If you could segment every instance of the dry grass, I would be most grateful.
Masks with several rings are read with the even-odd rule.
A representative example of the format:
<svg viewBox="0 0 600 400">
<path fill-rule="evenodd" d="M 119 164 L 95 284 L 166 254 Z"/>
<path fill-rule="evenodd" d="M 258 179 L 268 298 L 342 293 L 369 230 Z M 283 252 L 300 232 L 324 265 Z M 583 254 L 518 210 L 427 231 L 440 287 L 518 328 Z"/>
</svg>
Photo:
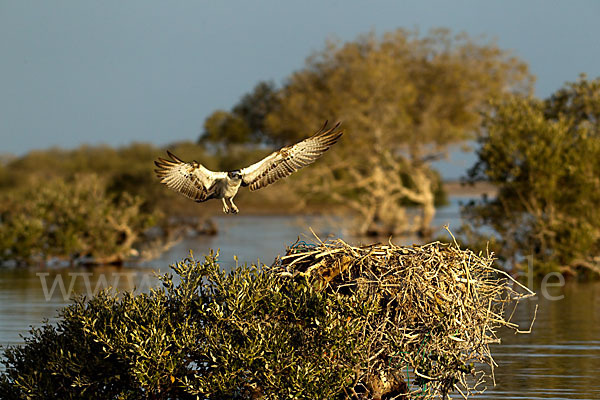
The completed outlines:
<svg viewBox="0 0 600 400">
<path fill-rule="evenodd" d="M 457 244 L 449 245 L 436 242 L 420 246 L 403 247 L 392 244 L 354 247 L 341 240 L 312 244 L 297 242 L 274 265 L 280 274 L 308 276 L 323 289 L 346 293 L 353 291 L 362 291 L 379 299 L 380 311 L 364 327 L 363 339 L 368 343 L 370 349 L 365 365 L 357 370 L 354 393 L 356 398 L 445 398 L 451 391 L 466 397 L 482 390 L 494 376 L 494 361 L 488 345 L 500 342 L 496 331 L 503 326 L 524 334 L 511 319 L 518 302 L 534 294 L 504 272 L 493 267 L 493 254 L 475 254 L 469 250 L 460 249 Z"/>
</svg>

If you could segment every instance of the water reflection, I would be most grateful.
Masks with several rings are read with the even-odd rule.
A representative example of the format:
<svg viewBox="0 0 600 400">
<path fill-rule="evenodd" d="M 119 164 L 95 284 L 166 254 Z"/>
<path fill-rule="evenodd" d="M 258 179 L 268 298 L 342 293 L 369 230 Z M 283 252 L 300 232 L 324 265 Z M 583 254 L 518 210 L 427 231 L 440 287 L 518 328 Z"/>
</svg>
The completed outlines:
<svg viewBox="0 0 600 400">
<path fill-rule="evenodd" d="M 65 306 L 73 296 L 80 294 L 89 296 L 103 289 L 113 287 L 122 290 L 147 290 L 157 282 L 152 270 L 145 268 L 125 268 L 110 266 L 100 266 L 93 268 L 33 268 L 27 269 L 13 268 L 0 270 L 0 345 L 13 344 L 22 342 L 19 334 L 26 334 L 30 325 L 39 326 L 44 318 L 54 321 L 57 316 L 57 310 Z"/>
<path fill-rule="evenodd" d="M 519 335 L 503 332 L 502 344 L 493 346 L 494 357 L 499 366 L 496 370 L 497 386 L 480 398 L 533 399 L 600 399 L 600 282 L 583 284 L 570 282 L 563 288 L 552 288 L 549 293 L 554 296 L 564 294 L 564 299 L 552 301 L 540 296 L 535 300 L 525 302 L 518 310 L 516 318 L 524 328 L 532 314 L 536 302 L 540 305 L 534 328 L 531 334 Z"/>
</svg>

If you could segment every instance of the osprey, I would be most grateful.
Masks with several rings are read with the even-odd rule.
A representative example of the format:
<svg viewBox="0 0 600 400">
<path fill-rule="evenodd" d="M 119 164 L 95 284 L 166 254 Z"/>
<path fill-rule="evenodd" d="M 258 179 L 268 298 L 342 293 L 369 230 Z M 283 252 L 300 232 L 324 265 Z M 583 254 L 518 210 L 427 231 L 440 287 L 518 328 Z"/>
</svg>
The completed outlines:
<svg viewBox="0 0 600 400">
<path fill-rule="evenodd" d="M 155 163 L 158 168 L 155 172 L 162 183 L 174 190 L 197 202 L 203 202 L 210 199 L 221 199 L 223 203 L 223 212 L 236 214 L 240 211 L 232 201 L 241 186 L 249 186 L 251 191 L 257 190 L 275 182 L 312 163 L 324 154 L 342 135 L 343 131 L 336 131 L 340 123 L 330 129 L 326 129 L 327 121 L 322 128 L 312 136 L 291 146 L 284 147 L 278 151 L 272 153 L 260 161 L 240 170 L 221 172 L 210 171 L 197 161 L 186 162 L 167 151 L 170 160 L 159 158 Z"/>
</svg>

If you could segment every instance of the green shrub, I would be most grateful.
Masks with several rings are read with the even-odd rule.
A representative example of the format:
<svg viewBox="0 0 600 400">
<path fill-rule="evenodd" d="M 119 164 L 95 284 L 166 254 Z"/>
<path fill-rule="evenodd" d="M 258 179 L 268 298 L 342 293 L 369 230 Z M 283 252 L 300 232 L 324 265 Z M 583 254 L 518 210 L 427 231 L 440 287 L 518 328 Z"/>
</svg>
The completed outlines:
<svg viewBox="0 0 600 400">
<path fill-rule="evenodd" d="M 171 267 L 177 276 L 166 274 L 158 278 L 163 286 L 140 294 L 105 291 L 90 299 L 80 298 L 61 311 L 59 322 L 32 329 L 23 346 L 8 347 L 4 352 L 5 371 L 0 374 L 0 398 L 21 399 L 45 398 L 178 399 L 374 399 L 417 396 L 422 399 L 445 398 L 449 392 L 475 393 L 488 374 L 483 366 L 493 365 L 489 344 L 499 342 L 495 332 L 502 326 L 518 330 L 505 309 L 534 293 L 519 293 L 514 281 L 494 268 L 492 258 L 438 243 L 402 248 L 392 244 L 355 247 L 340 241 L 308 246 L 298 241 L 272 267 L 241 266 L 226 274 L 211 253 L 202 263 L 189 258 Z"/>
<path fill-rule="evenodd" d="M 304 279 L 291 279 L 254 267 L 241 266 L 229 274 L 220 269 L 212 254 L 203 262 L 188 259 L 173 266 L 177 279 L 168 274 L 161 277 L 163 287 L 139 294 L 125 293 L 119 296 L 106 291 L 87 301 L 82 297 L 61 311 L 60 321 L 55 326 L 48 324 L 31 330 L 31 336 L 25 339 L 25 345 L 7 348 L 4 352 L 5 371 L 0 378 L 0 397 L 17 399 L 46 398 L 184 399 L 285 398 L 346 398 L 344 390 L 351 385 L 355 367 L 366 351 L 367 344 L 357 339 L 370 315 L 377 312 L 377 303 L 359 295 L 344 295 L 318 291 Z"/>
<path fill-rule="evenodd" d="M 4 195 L 0 204 L 0 260 L 14 260 L 23 264 L 55 257 L 73 260 L 80 257 L 91 257 L 96 260 L 113 261 L 127 257 L 139 235 L 153 220 L 155 216 L 141 211 L 141 199 L 124 193 L 119 196 L 107 194 L 105 182 L 93 174 L 80 174 L 69 180 L 57 178 L 46 181 L 39 181 L 24 189 L 10 191 Z"/>
<path fill-rule="evenodd" d="M 490 182 L 498 187 L 498 195 L 491 200 L 469 204 L 464 210 L 463 219 L 469 223 L 467 240 L 471 248 L 476 241 L 490 236 L 490 231 L 497 235 L 496 244 L 491 249 L 507 262 L 509 268 L 526 268 L 524 257 L 531 256 L 536 274 L 541 274 L 557 270 L 585 276 L 587 272 L 598 274 L 600 270 L 600 261 L 597 256 L 600 250 L 600 180 L 600 82 L 600 78 L 589 80 L 583 75 L 578 82 L 568 84 L 544 101 L 531 97 L 512 96 L 493 102 L 493 109 L 485 116 L 477 162 L 469 172 L 471 179 Z"/>
</svg>

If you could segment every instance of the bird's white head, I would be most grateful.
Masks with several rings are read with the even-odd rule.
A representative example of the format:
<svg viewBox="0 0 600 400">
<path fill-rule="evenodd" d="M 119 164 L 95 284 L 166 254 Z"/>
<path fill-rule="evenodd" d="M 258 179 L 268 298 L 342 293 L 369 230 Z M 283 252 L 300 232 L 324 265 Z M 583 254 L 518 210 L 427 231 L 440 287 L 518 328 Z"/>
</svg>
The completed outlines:
<svg viewBox="0 0 600 400">
<path fill-rule="evenodd" d="M 241 172 L 240 170 L 236 170 L 234 171 L 229 171 L 228 173 L 228 177 L 231 179 L 241 180 L 242 178 Z"/>
</svg>

